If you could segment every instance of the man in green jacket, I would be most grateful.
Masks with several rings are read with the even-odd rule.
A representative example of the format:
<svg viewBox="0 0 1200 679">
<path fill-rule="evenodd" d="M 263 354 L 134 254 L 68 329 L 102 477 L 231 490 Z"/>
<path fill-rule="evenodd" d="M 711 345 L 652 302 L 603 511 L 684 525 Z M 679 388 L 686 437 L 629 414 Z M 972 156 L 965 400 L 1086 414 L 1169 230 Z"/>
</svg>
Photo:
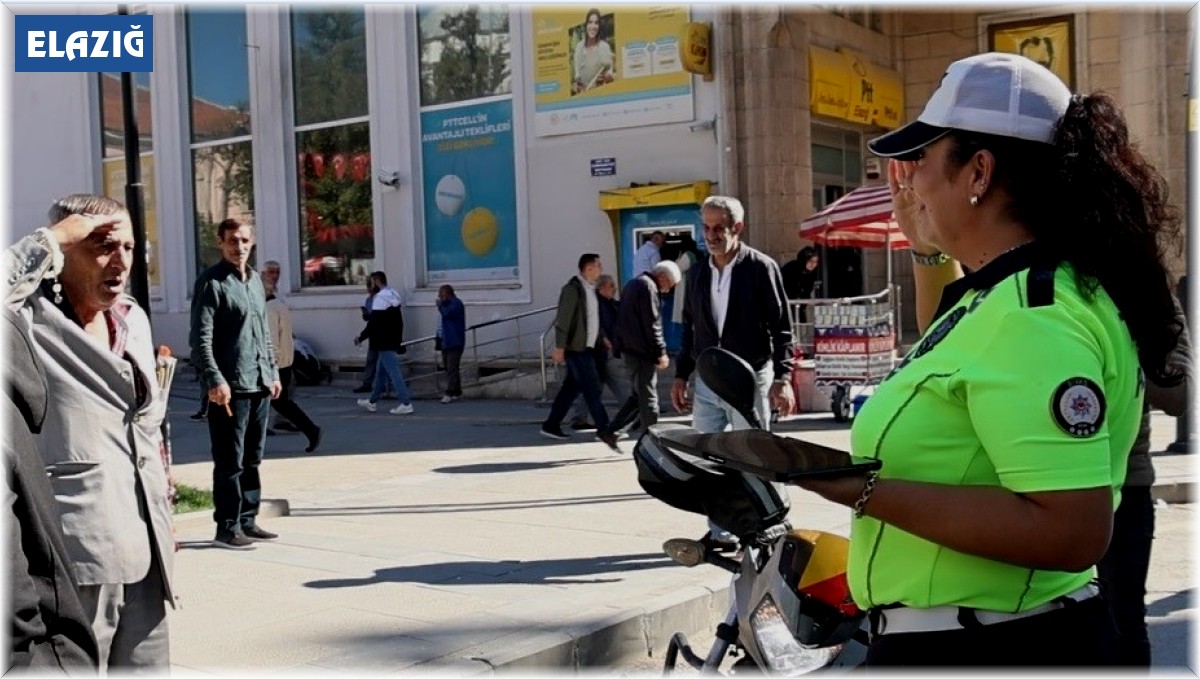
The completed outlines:
<svg viewBox="0 0 1200 679">
<path fill-rule="evenodd" d="M 578 263 L 579 274 L 568 281 L 561 289 L 555 323 L 555 347 L 552 358 L 556 365 L 566 362 L 567 374 L 553 403 L 548 417 L 541 427 L 541 435 L 560 440 L 571 438 L 560 426 L 575 398 L 582 393 L 598 430 L 597 437 L 615 451 L 620 452 L 616 445 L 616 435 L 607 432 L 609 418 L 601 400 L 601 385 L 596 366 L 597 353 L 612 345 L 604 335 L 599 318 L 599 305 L 595 283 L 604 270 L 599 254 L 588 253 L 581 256 Z"/>
<path fill-rule="evenodd" d="M 191 309 L 191 358 L 205 387 L 210 407 L 207 419 L 214 465 L 213 483 L 214 519 L 217 524 L 214 546 L 237 549 L 252 549 L 254 540 L 272 540 L 279 536 L 260 527 L 256 522 L 261 496 L 259 469 L 265 445 L 270 400 L 279 397 L 281 384 L 270 340 L 264 290 L 259 274 L 248 264 L 255 241 L 253 227 L 229 218 L 219 224 L 217 233 L 222 260 L 201 274 L 195 284 Z"/>
</svg>

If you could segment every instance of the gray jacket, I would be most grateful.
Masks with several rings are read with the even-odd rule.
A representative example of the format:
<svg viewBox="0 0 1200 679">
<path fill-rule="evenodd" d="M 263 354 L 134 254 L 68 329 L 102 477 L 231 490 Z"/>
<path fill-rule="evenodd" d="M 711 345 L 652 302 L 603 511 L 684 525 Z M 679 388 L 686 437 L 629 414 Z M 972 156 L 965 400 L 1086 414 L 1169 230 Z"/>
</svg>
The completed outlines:
<svg viewBox="0 0 1200 679">
<path fill-rule="evenodd" d="M 27 324 L 46 373 L 48 390 L 52 396 L 37 443 L 50 477 L 62 519 L 67 550 L 71 557 L 74 576 L 80 585 L 135 583 L 147 576 L 153 559 L 159 561 L 164 583 L 163 598 L 172 603 L 171 584 L 174 542 L 167 476 L 160 452 L 162 422 L 166 412 L 168 394 L 158 387 L 149 318 L 128 295 L 117 303 L 131 306 L 123 321 L 127 330 L 126 351 L 133 364 L 95 342 L 49 298 L 39 285 L 50 264 L 49 252 L 29 236 L 5 252 L 5 270 L 10 286 L 6 296 L 7 305 Z M 145 398 L 139 405 L 137 380 L 142 380 Z M 140 494 L 144 495 L 149 515 L 142 513 Z"/>
</svg>

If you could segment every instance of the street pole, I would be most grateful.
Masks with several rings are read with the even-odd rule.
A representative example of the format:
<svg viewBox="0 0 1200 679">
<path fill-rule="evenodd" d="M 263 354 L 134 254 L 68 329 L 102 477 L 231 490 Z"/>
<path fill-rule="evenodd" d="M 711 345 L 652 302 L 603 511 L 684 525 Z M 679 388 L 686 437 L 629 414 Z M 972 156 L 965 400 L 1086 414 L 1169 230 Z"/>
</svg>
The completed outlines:
<svg viewBox="0 0 1200 679">
<path fill-rule="evenodd" d="M 144 186 L 141 180 L 139 137 L 135 107 L 135 90 L 131 72 L 122 72 L 121 76 L 126 182 L 126 207 L 130 216 L 134 238 L 133 260 L 130 273 L 131 293 L 146 314 L 150 315 L 150 307 L 144 211 Z M 128 5 L 119 5 L 117 14 L 128 15 Z"/>
<path fill-rule="evenodd" d="M 1198 18 L 1198 10 L 1194 7 L 1188 12 L 1189 36 L 1186 132 L 1186 176 L 1187 180 L 1186 203 L 1185 241 L 1189 252 L 1193 249 L 1197 235 L 1195 224 L 1200 214 L 1200 197 L 1194 187 L 1200 152 L 1200 75 L 1197 71 L 1196 57 Z M 1190 419 L 1193 413 L 1194 393 L 1192 387 L 1188 384 L 1186 413 L 1176 419 L 1176 440 L 1168 446 L 1167 451 L 1174 453 L 1190 453 Z M 1195 315 L 1189 308 L 1190 301 L 1188 292 L 1192 265 L 1190 253 L 1185 254 L 1185 272 L 1177 287 L 1177 294 L 1184 312 L 1194 353 L 1196 346 Z"/>
</svg>

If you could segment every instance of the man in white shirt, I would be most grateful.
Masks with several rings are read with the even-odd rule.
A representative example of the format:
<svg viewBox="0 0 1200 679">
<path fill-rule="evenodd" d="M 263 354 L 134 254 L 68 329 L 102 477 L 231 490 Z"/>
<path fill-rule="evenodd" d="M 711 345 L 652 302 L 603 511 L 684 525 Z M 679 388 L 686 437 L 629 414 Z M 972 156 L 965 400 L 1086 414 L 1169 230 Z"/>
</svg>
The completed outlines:
<svg viewBox="0 0 1200 679">
<path fill-rule="evenodd" d="M 635 253 L 633 261 L 633 268 L 628 279 L 632 279 L 651 270 L 661 259 L 660 249 L 665 241 L 665 234 L 661 231 L 655 231 L 650 236 L 638 249 Z"/>
<path fill-rule="evenodd" d="M 680 412 L 693 411 L 693 428 L 704 434 L 748 427 L 748 423 L 730 406 L 719 398 L 697 375 L 694 386 L 694 401 L 688 397 L 688 380 L 702 351 L 712 346 L 721 346 L 746 360 L 757 372 L 756 381 L 758 389 L 756 408 L 760 421 L 768 427 L 772 403 L 784 417 L 793 411 L 794 394 L 790 385 L 792 336 L 788 303 L 779 266 L 772 258 L 742 242 L 744 208 L 736 198 L 712 195 L 702 203 L 701 214 L 703 233 L 709 254 L 708 262 L 691 267 L 683 315 L 684 333 L 671 395 L 673 406 Z M 710 523 L 711 536 L 716 543 L 732 544 L 736 539 Z"/>
</svg>

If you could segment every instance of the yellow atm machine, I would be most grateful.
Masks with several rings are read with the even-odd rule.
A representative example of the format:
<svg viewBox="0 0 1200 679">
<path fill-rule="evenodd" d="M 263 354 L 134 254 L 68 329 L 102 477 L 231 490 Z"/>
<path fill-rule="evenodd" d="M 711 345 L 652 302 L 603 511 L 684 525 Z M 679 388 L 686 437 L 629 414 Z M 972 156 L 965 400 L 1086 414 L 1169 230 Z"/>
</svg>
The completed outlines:
<svg viewBox="0 0 1200 679">
<path fill-rule="evenodd" d="M 618 271 L 617 276 L 621 286 L 641 272 L 633 271 L 634 254 L 655 231 L 662 231 L 667 238 L 662 250 L 669 258 L 673 258 L 683 244 L 693 241 L 700 254 L 705 254 L 700 217 L 700 206 L 704 199 L 711 195 L 712 182 L 703 180 L 686 183 L 672 183 L 637 185 L 600 191 L 598 206 L 608 214 L 613 230 L 616 246 Z M 681 328 L 678 324 L 664 323 L 664 329 L 669 351 L 678 351 Z M 670 320 L 675 296 L 666 294 L 663 298 L 663 317 Z"/>
</svg>

